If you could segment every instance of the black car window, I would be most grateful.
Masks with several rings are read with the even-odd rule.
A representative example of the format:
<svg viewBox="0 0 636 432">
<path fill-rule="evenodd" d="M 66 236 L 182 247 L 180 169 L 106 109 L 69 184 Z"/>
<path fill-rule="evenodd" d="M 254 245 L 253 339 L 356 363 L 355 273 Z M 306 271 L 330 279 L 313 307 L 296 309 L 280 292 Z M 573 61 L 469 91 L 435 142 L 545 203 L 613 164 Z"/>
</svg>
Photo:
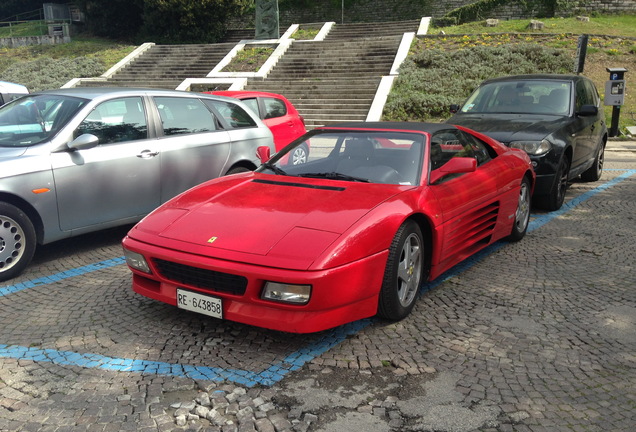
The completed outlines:
<svg viewBox="0 0 636 432">
<path fill-rule="evenodd" d="M 585 84 L 585 81 L 578 81 L 576 84 L 576 107 L 577 113 L 583 105 L 589 105 L 594 104 L 594 100 L 587 87 Z"/>
<path fill-rule="evenodd" d="M 175 97 L 155 97 L 154 99 L 162 122 L 164 135 L 175 135 L 201 133 L 213 131 L 217 129 L 212 113 L 208 109 L 200 100 L 195 98 Z"/>
<path fill-rule="evenodd" d="M 536 114 L 568 115 L 571 97 L 570 84 L 565 81 L 541 80 L 523 80 L 517 81 L 505 80 L 488 83 L 481 86 L 472 94 L 461 109 L 461 113 L 483 113 Z"/>
<path fill-rule="evenodd" d="M 228 123 L 231 128 L 240 128 L 255 127 L 256 123 L 248 113 L 241 107 L 236 104 L 230 102 L 224 101 L 205 99 L 204 101 L 206 105 L 214 107 L 223 118 Z"/>
<path fill-rule="evenodd" d="M 144 106 L 141 97 L 130 97 L 110 100 L 97 105 L 91 112 L 82 122 L 74 132 L 74 137 L 88 133 L 97 136 L 100 144 L 105 144 L 114 143 L 144 139 L 148 138 L 148 130 Z"/>
<path fill-rule="evenodd" d="M 267 98 L 263 98 L 265 109 L 265 119 L 274 118 L 284 116 L 287 112 L 285 104 L 281 99 L 271 98 Z"/>
</svg>

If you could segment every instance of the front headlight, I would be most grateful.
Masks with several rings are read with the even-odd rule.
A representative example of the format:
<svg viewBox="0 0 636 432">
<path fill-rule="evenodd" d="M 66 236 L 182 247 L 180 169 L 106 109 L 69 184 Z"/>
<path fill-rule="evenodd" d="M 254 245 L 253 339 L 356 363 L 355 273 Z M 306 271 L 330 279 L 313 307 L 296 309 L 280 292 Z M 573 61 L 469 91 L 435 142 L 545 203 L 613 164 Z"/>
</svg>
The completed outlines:
<svg viewBox="0 0 636 432">
<path fill-rule="evenodd" d="M 510 148 L 517 148 L 523 150 L 530 155 L 538 156 L 546 153 L 550 150 L 552 146 L 550 142 L 545 139 L 541 141 L 514 141 L 510 143 Z"/>
<path fill-rule="evenodd" d="M 151 271 L 143 255 L 124 249 L 124 254 L 127 264 L 132 268 L 151 275 Z"/>
<path fill-rule="evenodd" d="M 286 284 L 274 282 L 266 282 L 261 298 L 267 300 L 296 304 L 305 304 L 309 301 L 311 292 L 311 285 L 302 285 Z"/>
</svg>

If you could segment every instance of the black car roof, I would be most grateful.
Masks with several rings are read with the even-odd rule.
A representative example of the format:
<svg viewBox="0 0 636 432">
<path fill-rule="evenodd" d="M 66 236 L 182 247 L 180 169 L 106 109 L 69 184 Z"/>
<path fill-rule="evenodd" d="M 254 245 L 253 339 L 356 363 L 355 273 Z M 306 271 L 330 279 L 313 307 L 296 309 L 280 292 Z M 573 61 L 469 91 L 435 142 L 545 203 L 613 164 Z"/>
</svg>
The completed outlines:
<svg viewBox="0 0 636 432">
<path fill-rule="evenodd" d="M 537 80 L 560 81 L 575 81 L 582 80 L 587 78 L 579 75 L 563 74 L 526 74 L 524 75 L 516 75 L 499 77 L 490 79 L 483 81 L 482 85 L 483 84 L 495 82 L 510 81 Z"/>
<path fill-rule="evenodd" d="M 346 122 L 348 123 L 331 124 L 333 125 L 324 126 L 318 129 L 324 130 L 343 129 L 366 129 L 389 130 L 412 131 L 434 133 L 441 130 L 456 129 L 455 126 L 442 123 L 407 122 Z"/>
</svg>

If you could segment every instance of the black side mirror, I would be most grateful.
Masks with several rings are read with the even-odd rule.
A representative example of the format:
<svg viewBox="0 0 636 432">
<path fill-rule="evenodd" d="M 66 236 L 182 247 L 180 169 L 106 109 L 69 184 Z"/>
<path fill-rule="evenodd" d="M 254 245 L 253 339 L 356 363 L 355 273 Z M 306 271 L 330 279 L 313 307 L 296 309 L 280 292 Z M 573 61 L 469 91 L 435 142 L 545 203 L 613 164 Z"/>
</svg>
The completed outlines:
<svg viewBox="0 0 636 432">
<path fill-rule="evenodd" d="M 594 116 L 598 114 L 598 107 L 594 105 L 583 105 L 577 113 L 578 116 Z"/>
<path fill-rule="evenodd" d="M 456 104 L 451 104 L 450 107 L 450 112 L 454 114 L 458 112 L 460 108 L 460 105 Z"/>
</svg>

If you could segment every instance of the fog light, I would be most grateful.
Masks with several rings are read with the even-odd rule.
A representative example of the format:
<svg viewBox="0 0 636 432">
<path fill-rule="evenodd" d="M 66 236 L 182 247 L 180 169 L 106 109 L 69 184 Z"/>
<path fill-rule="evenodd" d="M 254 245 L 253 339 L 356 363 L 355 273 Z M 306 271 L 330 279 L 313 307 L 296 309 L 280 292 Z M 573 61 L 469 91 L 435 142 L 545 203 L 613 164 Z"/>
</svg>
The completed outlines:
<svg viewBox="0 0 636 432">
<path fill-rule="evenodd" d="M 151 274 L 151 271 L 143 255 L 124 249 L 124 253 L 127 264 L 132 268 L 140 271 L 146 273 Z"/>
<path fill-rule="evenodd" d="M 287 284 L 272 282 L 266 282 L 261 298 L 267 300 L 296 304 L 305 304 L 309 301 L 311 292 L 311 285 L 299 285 Z"/>
</svg>

